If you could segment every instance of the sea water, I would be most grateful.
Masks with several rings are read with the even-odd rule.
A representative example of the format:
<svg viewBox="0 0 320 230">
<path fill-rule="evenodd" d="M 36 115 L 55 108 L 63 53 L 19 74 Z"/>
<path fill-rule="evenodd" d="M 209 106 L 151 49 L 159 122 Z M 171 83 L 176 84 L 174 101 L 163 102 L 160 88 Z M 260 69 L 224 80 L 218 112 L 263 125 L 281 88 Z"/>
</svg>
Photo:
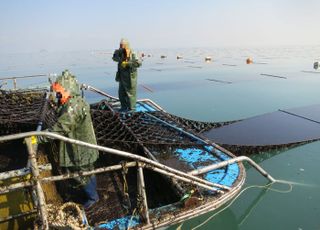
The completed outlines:
<svg viewBox="0 0 320 230">
<path fill-rule="evenodd" d="M 167 112 L 190 119 L 204 121 L 226 121 L 242 119 L 277 110 L 311 105 L 320 103 L 320 70 L 313 70 L 313 63 L 320 60 L 320 46 L 297 47 L 249 48 L 200 48 L 178 49 L 136 50 L 141 54 L 145 54 L 142 67 L 138 71 L 138 97 L 151 99 L 163 107 Z M 256 161 L 276 179 L 295 182 L 290 186 L 285 184 L 276 184 L 268 188 L 254 187 L 253 185 L 263 186 L 269 183 L 253 169 L 248 166 L 247 177 L 245 187 L 253 186 L 245 191 L 229 206 L 219 213 L 211 212 L 187 221 L 180 225 L 173 226 L 168 229 L 192 229 L 205 222 L 199 229 L 294 229 L 298 230 L 309 229 L 320 229 L 320 175 L 318 165 L 320 161 L 320 141 L 298 147 L 275 152 L 258 153 L 251 157 Z M 117 96 L 117 84 L 115 80 L 116 64 L 111 59 L 113 50 L 103 50 L 60 52 L 43 51 L 28 53 L 0 54 L 0 78 L 7 77 L 14 77 L 38 74 L 61 73 L 64 69 L 68 69 L 78 77 L 79 82 L 88 84 Z M 48 85 L 46 76 L 32 79 L 17 79 L 17 86 L 22 88 Z M 103 98 L 92 93 L 86 93 L 86 97 L 89 102 L 94 102 Z M 0 80 L 0 84 L 7 83 L 2 88 L 11 88 L 13 84 L 12 80 Z M 255 62 L 247 66 L 246 61 L 249 56 Z M 206 56 L 212 56 L 212 62 L 204 62 Z M 181 55 L 183 59 L 176 59 L 177 55 Z M 273 75 L 278 77 L 266 76 L 261 74 Z M 162 60 L 161 55 L 168 56 Z"/>
</svg>

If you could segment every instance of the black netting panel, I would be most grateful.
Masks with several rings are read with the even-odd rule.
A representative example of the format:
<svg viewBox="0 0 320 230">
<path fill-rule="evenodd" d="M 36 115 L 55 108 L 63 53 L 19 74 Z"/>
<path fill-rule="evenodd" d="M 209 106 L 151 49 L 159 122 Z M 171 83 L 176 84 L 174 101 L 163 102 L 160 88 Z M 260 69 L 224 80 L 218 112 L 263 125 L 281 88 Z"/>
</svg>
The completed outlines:
<svg viewBox="0 0 320 230">
<path fill-rule="evenodd" d="M 2 135 L 36 130 L 39 121 L 42 121 L 45 128 L 55 123 L 56 117 L 55 112 L 48 104 L 46 98 L 45 100 L 46 92 L 43 90 L 36 90 L 30 91 L 26 90 L 22 91 L 3 91 L 3 89 L 0 93 L 0 135 Z"/>
</svg>

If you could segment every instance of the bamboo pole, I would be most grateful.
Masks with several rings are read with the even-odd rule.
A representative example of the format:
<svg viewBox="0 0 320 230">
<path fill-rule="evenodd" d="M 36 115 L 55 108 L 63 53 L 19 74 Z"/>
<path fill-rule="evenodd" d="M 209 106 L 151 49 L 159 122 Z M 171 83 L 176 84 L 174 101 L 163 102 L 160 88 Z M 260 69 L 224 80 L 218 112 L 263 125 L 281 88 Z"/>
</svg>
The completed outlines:
<svg viewBox="0 0 320 230">
<path fill-rule="evenodd" d="M 34 189 L 36 192 L 38 200 L 38 208 L 40 212 L 40 215 L 42 223 L 42 228 L 45 229 L 49 229 L 48 224 L 47 218 L 47 214 L 45 200 L 44 194 L 39 180 L 40 173 L 37 164 L 36 153 L 33 147 L 33 144 L 30 136 L 29 138 L 25 138 L 25 140 L 28 150 L 31 167 L 31 171 L 33 176 Z"/>
<path fill-rule="evenodd" d="M 138 164 L 139 185 L 140 189 L 140 193 L 143 200 L 143 206 L 144 216 L 146 219 L 147 224 L 151 224 L 150 223 L 149 211 L 148 206 L 146 192 L 145 187 L 145 183 L 144 178 L 143 169 L 141 165 L 142 164 Z"/>
</svg>

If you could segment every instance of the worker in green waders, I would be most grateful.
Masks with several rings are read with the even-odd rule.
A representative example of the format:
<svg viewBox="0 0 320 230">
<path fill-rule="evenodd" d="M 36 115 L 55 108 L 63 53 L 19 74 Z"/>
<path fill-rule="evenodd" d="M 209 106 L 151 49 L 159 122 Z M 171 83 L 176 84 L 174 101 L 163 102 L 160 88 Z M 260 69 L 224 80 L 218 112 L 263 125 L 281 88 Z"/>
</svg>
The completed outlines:
<svg viewBox="0 0 320 230">
<path fill-rule="evenodd" d="M 52 90 L 55 94 L 57 107 L 58 119 L 54 126 L 47 130 L 71 138 L 93 144 L 97 144 L 90 113 L 90 108 L 88 103 L 80 95 L 80 87 L 75 77 L 66 70 L 56 80 L 51 86 Z M 99 154 L 97 150 L 81 146 L 60 141 L 59 146 L 59 153 L 58 162 L 61 169 L 62 173 L 68 173 L 86 171 L 94 169 L 94 164 L 98 158 Z M 96 178 L 93 174 L 92 176 L 84 176 L 73 179 L 67 180 L 63 187 L 67 188 L 67 194 L 70 200 L 80 203 L 86 208 L 88 208 L 94 204 L 99 198 L 96 189 Z"/>
<path fill-rule="evenodd" d="M 118 92 L 121 105 L 120 112 L 135 111 L 136 104 L 137 84 L 137 68 L 141 66 L 141 62 L 136 55 L 130 48 L 129 42 L 125 39 L 121 39 L 120 44 L 120 48 L 116 50 L 113 55 L 113 60 L 118 63 L 118 69 L 116 75 L 116 79 L 119 83 L 119 87 Z"/>
</svg>

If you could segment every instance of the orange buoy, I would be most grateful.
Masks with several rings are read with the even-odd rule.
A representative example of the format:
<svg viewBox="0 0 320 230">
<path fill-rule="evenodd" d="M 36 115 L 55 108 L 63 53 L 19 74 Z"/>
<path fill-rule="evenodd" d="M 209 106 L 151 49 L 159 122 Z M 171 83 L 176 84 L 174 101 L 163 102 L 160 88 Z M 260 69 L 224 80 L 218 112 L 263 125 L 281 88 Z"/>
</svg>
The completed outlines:
<svg viewBox="0 0 320 230">
<path fill-rule="evenodd" d="M 252 64 L 253 63 L 253 59 L 249 57 L 249 58 L 246 59 L 246 64 Z"/>
</svg>

